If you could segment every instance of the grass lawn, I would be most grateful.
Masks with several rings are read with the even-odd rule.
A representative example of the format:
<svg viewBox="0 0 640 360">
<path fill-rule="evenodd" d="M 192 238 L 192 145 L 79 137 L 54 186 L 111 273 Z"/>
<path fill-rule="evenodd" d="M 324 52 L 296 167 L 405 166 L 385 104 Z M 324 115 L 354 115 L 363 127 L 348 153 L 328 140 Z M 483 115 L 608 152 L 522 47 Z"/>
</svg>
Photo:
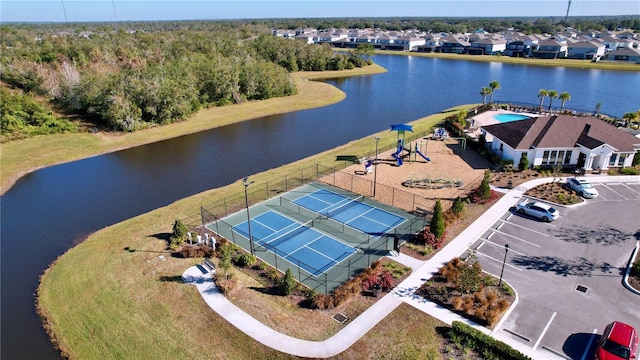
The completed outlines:
<svg viewBox="0 0 640 360">
<path fill-rule="evenodd" d="M 166 249 L 166 242 L 157 238 L 170 231 L 175 218 L 183 219 L 196 215 L 200 206 L 239 192 L 243 188 L 239 182 L 224 187 L 210 190 L 175 202 L 167 206 L 100 230 L 59 258 L 43 275 L 38 290 L 38 310 L 45 319 L 47 329 L 65 355 L 82 359 L 107 358 L 207 358 L 234 359 L 259 358 L 286 359 L 291 357 L 272 350 L 256 342 L 234 328 L 208 308 L 194 287 L 181 282 L 180 277 L 184 270 L 200 260 L 174 258 Z M 414 354 L 428 358 L 438 358 L 436 351 L 441 345 L 435 329 L 442 324 L 410 306 L 404 306 L 395 311 L 349 350 L 338 358 L 362 358 L 363 351 L 377 358 L 405 358 Z M 375 143 L 367 137 L 303 160 L 251 176 L 257 183 L 275 179 L 316 163 L 336 166 L 335 156 L 339 154 L 374 152 Z M 98 154 L 97 148 L 112 151 L 105 143 L 117 143 L 116 147 L 133 146 L 150 140 L 142 134 L 136 141 L 115 136 L 79 134 L 103 138 L 86 141 L 85 154 Z M 445 117 L 474 105 L 469 104 L 412 122 L 415 132 L 426 131 Z M 208 119 L 195 118 L 196 126 L 171 126 L 185 133 L 212 127 L 204 125 Z M 250 112 L 240 105 L 234 106 L 252 117 L 262 116 L 277 110 L 275 106 L 263 105 L 262 113 L 253 108 Z M 59 162 L 72 160 L 75 155 L 63 147 L 63 141 L 48 142 L 59 145 Z M 143 132 L 156 135 L 155 140 L 171 136 L 160 128 Z M 301 312 L 298 316 L 300 326 L 314 327 Z M 385 131 L 377 134 L 383 138 L 396 136 Z M 303 78 L 314 74 L 299 74 L 297 81 L 304 82 Z M 9 155 L 3 145 L 3 162 Z M 335 93 L 320 86 L 328 96 Z M 278 99 L 297 103 L 296 98 Z M 16 150 L 11 150 L 12 159 L 17 156 Z M 277 106 L 281 110 L 287 106 L 283 103 Z M 135 132 L 121 137 L 137 136 Z M 48 165 L 42 159 L 38 166 Z M 316 82 L 305 82 L 315 87 Z"/>
</svg>

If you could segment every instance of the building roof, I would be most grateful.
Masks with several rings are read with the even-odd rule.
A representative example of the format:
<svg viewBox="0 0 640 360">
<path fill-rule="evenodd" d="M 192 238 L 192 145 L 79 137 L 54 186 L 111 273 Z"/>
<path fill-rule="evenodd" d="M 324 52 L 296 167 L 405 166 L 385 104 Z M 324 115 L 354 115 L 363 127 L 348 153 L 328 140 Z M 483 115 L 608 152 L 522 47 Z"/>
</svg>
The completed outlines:
<svg viewBox="0 0 640 360">
<path fill-rule="evenodd" d="M 484 126 L 484 130 L 516 150 L 526 150 L 534 148 L 572 148 L 579 145 L 591 149 L 596 148 L 604 144 L 608 144 L 619 152 L 632 152 L 640 147 L 640 139 L 613 126 L 595 117 L 576 117 L 569 115 L 558 115 L 549 117 L 541 117 Z"/>
</svg>

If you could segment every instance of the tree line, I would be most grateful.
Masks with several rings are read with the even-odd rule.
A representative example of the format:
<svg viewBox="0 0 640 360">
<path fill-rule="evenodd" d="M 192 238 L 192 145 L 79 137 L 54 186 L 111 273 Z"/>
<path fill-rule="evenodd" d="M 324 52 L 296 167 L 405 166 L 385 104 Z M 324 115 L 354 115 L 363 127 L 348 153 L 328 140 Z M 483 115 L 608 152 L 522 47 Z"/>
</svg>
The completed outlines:
<svg viewBox="0 0 640 360">
<path fill-rule="evenodd" d="M 1 81 L 13 91 L 17 89 L 30 96 L 44 99 L 63 112 L 81 115 L 94 124 L 109 129 L 120 131 L 133 131 L 157 124 L 166 124 L 185 119 L 202 108 L 226 105 L 292 95 L 297 89 L 288 74 L 292 71 L 317 71 L 346 69 L 364 65 L 370 62 L 361 55 L 334 54 L 330 47 L 272 37 L 261 27 L 226 28 L 208 31 L 181 29 L 160 30 L 154 32 L 101 29 L 100 33 L 87 30 L 71 32 L 57 30 L 52 32 L 50 27 L 6 26 L 0 27 L 0 44 L 3 53 L 0 71 Z M 10 119 L 6 121 L 4 105 L 2 111 L 2 136 L 22 137 L 30 132 L 19 122 Z M 20 98 L 11 96 L 6 99 L 5 104 Z"/>
</svg>

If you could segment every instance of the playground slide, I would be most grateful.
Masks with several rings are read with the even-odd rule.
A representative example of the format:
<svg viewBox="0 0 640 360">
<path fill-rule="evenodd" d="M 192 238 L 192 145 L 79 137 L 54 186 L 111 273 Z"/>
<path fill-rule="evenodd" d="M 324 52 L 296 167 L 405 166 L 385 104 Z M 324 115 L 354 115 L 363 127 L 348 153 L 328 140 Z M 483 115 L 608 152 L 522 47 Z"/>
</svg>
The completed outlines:
<svg viewBox="0 0 640 360">
<path fill-rule="evenodd" d="M 420 153 L 422 152 L 416 149 L 416 153 L 426 160 L 428 162 L 430 162 L 430 158 L 425 156 L 423 153 Z"/>
<path fill-rule="evenodd" d="M 391 155 L 396 159 L 397 163 L 397 166 L 401 166 L 403 163 L 401 156 L 400 158 L 400 154 L 403 150 L 403 147 L 402 145 L 398 146 L 397 151 Z"/>
</svg>

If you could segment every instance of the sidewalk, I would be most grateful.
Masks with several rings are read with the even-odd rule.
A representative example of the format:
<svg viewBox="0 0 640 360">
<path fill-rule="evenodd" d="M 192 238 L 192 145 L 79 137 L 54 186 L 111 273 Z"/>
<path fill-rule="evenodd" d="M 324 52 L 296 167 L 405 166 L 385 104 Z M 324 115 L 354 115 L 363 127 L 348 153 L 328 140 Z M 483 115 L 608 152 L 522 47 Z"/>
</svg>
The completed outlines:
<svg viewBox="0 0 640 360">
<path fill-rule="evenodd" d="M 321 342 L 302 340 L 279 333 L 259 322 L 234 305 L 221 294 L 213 282 L 211 274 L 196 266 L 187 269 L 183 275 L 184 282 L 194 284 L 207 304 L 217 313 L 233 325 L 257 341 L 276 350 L 301 357 L 326 358 L 336 355 L 348 348 L 403 302 L 408 304 L 450 325 L 455 320 L 463 322 L 511 346 L 529 357 L 536 359 L 551 359 L 547 353 L 541 353 L 514 340 L 481 326 L 415 294 L 418 288 L 452 258 L 459 256 L 475 241 L 477 236 L 483 233 L 501 216 L 513 206 L 529 188 L 552 181 L 551 177 L 530 181 L 506 192 L 493 206 L 428 261 L 421 261 L 402 254 L 390 258 L 413 269 L 412 274 L 395 288 L 331 338 Z M 593 183 L 614 182 L 640 182 L 640 176 L 588 176 L 589 181 Z M 510 311 L 517 306 L 518 299 L 516 291 L 516 299 L 501 321 L 507 318 Z M 499 323 L 495 328 L 501 328 Z"/>
</svg>

